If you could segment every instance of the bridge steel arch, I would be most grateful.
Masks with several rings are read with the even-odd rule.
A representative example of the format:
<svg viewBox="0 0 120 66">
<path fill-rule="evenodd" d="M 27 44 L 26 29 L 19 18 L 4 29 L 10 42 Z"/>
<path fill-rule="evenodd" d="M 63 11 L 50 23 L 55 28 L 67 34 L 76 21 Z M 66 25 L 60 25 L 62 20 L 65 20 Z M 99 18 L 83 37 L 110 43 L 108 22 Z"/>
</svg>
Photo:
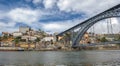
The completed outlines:
<svg viewBox="0 0 120 66">
<path fill-rule="evenodd" d="M 73 39 L 72 47 L 76 47 L 79 46 L 79 43 L 86 31 L 92 26 L 99 21 L 105 19 L 115 17 L 120 17 L 120 4 L 119 4 L 115 6 L 97 15 L 93 17 L 88 19 L 89 20 L 84 20 L 86 21 L 82 22 L 79 24 L 63 32 L 57 35 L 65 34 L 64 33 L 72 31 L 77 28 L 81 28 L 80 29 L 78 33 L 75 38 L 76 39 Z"/>
</svg>

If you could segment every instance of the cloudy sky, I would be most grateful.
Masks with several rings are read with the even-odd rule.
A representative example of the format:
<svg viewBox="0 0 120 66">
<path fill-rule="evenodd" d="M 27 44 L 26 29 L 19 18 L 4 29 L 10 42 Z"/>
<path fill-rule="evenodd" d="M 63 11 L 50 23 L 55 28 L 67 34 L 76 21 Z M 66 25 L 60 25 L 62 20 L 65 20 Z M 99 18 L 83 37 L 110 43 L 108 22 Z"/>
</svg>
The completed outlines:
<svg viewBox="0 0 120 66">
<path fill-rule="evenodd" d="M 16 31 L 18 31 L 18 27 L 24 25 L 26 25 L 31 27 L 36 30 L 39 29 L 41 29 L 45 31 L 50 33 L 57 32 L 61 32 L 81 22 L 82 21 L 91 17 L 118 4 L 120 4 L 120 0 L 87 0 L 0 0 L 0 32 L 7 31 L 11 32 Z M 119 22 L 117 18 L 113 19 L 113 24 L 117 24 L 117 22 Z M 98 28 L 99 30 L 99 27 Z"/>
</svg>

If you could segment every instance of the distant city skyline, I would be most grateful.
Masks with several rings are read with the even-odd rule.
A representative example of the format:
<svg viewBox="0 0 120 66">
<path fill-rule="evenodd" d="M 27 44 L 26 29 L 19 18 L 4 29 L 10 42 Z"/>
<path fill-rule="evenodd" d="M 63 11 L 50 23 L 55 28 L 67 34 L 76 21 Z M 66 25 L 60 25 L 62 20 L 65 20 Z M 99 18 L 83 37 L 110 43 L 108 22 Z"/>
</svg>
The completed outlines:
<svg viewBox="0 0 120 66">
<path fill-rule="evenodd" d="M 120 3 L 120 0 L 112 0 L 108 1 L 104 0 L 97 1 L 99 0 L 6 0 L 0 0 L 0 14 L 1 12 L 0 19 L 0 32 L 12 32 L 17 31 L 19 26 L 24 25 L 30 26 L 32 28 L 36 30 L 37 29 L 41 29 L 47 32 L 48 33 L 61 32 L 83 21 L 101 12 L 105 11 L 105 10 L 110 8 Z M 106 32 L 106 22 L 100 22 L 101 25 L 97 25 L 96 23 L 97 27 L 96 28 L 98 33 L 102 33 Z M 117 31 L 119 31 L 119 27 L 118 29 L 120 23 L 120 19 L 118 18 L 114 18 L 113 17 L 112 22 L 114 29 L 115 33 Z M 105 27 L 105 30 L 100 29 L 102 24 L 102 27 Z M 101 21 L 106 21 L 104 20 L 103 20 Z"/>
</svg>

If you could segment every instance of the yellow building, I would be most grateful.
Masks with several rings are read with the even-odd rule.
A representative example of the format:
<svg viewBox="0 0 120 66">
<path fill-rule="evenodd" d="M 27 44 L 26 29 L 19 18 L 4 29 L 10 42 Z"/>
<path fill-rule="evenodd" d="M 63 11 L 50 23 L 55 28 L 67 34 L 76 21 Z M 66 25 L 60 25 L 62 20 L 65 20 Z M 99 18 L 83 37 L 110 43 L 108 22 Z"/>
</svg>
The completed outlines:
<svg viewBox="0 0 120 66">
<path fill-rule="evenodd" d="M 80 40 L 80 44 L 86 44 L 90 42 L 89 33 L 86 32 L 83 37 L 81 41 Z"/>
<path fill-rule="evenodd" d="M 58 40 L 61 40 L 63 37 L 62 36 L 58 36 Z"/>
<path fill-rule="evenodd" d="M 27 48 L 25 49 L 31 48 L 35 48 L 35 44 L 20 44 L 21 49 L 22 48 Z"/>
</svg>

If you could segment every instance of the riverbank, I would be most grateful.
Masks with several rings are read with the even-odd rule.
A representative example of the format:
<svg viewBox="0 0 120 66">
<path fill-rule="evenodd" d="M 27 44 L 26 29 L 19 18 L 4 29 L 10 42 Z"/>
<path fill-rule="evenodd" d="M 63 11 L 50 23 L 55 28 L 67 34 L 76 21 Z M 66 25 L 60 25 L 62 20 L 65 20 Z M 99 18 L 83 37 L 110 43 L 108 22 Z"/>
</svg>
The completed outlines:
<svg viewBox="0 0 120 66">
<path fill-rule="evenodd" d="M 75 51 L 88 50 L 120 50 L 120 47 L 118 46 L 104 46 L 100 47 L 86 47 L 72 48 L 47 48 L 33 49 L 28 49 L 17 47 L 0 47 L 0 51 Z"/>
</svg>

